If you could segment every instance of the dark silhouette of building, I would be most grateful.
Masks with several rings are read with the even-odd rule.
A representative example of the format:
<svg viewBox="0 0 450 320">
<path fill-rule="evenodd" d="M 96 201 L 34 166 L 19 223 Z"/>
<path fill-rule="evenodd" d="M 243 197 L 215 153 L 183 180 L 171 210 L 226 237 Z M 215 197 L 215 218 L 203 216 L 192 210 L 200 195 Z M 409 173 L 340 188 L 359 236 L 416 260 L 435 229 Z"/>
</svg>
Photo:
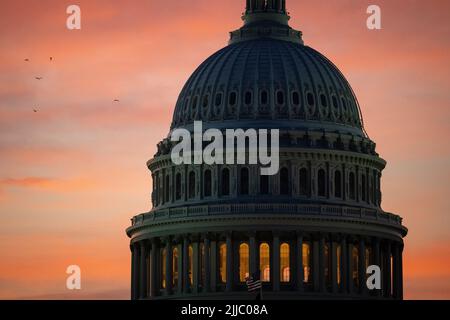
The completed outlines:
<svg viewBox="0 0 450 320">
<path fill-rule="evenodd" d="M 230 43 L 203 62 L 189 79 L 180 94 L 175 108 L 171 129 L 184 128 L 193 131 L 193 121 L 203 121 L 204 128 L 280 129 L 280 170 L 276 176 L 260 176 L 259 165 L 173 165 L 170 154 L 173 145 L 167 137 L 158 146 L 158 153 L 147 163 L 153 178 L 152 211 L 134 216 L 126 234 L 131 238 L 132 266 L 132 299 L 204 298 L 209 299 L 252 299 L 245 285 L 246 275 L 260 272 L 265 299 L 338 298 L 402 299 L 402 262 L 403 238 L 407 232 L 399 216 L 381 210 L 381 175 L 386 163 L 376 152 L 374 143 L 365 132 L 358 102 L 347 80 L 333 63 L 321 54 L 303 43 L 302 33 L 289 27 L 285 0 L 247 1 L 243 27 L 231 33 Z M 381 267 L 382 290 L 369 290 L 366 285 L 366 270 L 369 265 L 377 265 Z"/>
</svg>

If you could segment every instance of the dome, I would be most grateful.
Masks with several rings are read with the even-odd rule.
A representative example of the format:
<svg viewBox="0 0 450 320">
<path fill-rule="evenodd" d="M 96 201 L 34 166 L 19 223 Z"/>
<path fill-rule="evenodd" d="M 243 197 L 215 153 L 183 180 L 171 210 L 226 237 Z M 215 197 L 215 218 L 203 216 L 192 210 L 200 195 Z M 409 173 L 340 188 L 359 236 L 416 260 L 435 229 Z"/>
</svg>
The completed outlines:
<svg viewBox="0 0 450 320">
<path fill-rule="evenodd" d="M 301 129 L 318 127 L 357 135 L 364 136 L 358 102 L 348 82 L 336 66 L 322 54 L 312 48 L 299 43 L 277 39 L 263 37 L 231 44 L 215 53 L 203 62 L 191 76 L 182 90 L 177 101 L 171 128 L 186 127 L 197 121 L 202 121 L 218 127 L 221 123 L 228 128 L 235 126 L 246 127 L 273 126 L 279 128 Z M 235 125 L 229 123 L 235 121 Z"/>
<path fill-rule="evenodd" d="M 158 143 L 157 152 L 146 164 L 152 175 L 151 210 L 133 217 L 126 234 L 130 237 L 132 299 L 201 299 L 246 300 L 255 298 L 246 285 L 247 275 L 261 280 L 265 299 L 403 299 L 402 251 L 407 230 L 403 225 L 401 216 L 382 210 L 381 176 L 386 164 L 376 151 L 376 144 L 365 133 L 359 105 L 351 87 L 338 68 L 323 55 L 303 43 L 302 33 L 289 27 L 285 0 L 247 0 L 243 27 L 232 32 L 229 45 L 210 56 L 193 72 L 178 97 L 169 134 Z M 233 161 L 175 163 L 171 156 L 177 146 L 172 139 L 175 129 L 195 130 L 195 121 L 201 121 L 203 130 L 214 129 L 217 134 L 227 136 L 228 129 L 270 129 L 279 130 L 279 151 L 271 152 L 280 170 L 269 176 L 262 173 L 263 163 L 234 162 L 234 157 L 247 151 L 232 146 L 226 155 L 232 155 Z M 368 288 L 365 264 L 379 266 L 382 287 L 375 290 Z"/>
</svg>

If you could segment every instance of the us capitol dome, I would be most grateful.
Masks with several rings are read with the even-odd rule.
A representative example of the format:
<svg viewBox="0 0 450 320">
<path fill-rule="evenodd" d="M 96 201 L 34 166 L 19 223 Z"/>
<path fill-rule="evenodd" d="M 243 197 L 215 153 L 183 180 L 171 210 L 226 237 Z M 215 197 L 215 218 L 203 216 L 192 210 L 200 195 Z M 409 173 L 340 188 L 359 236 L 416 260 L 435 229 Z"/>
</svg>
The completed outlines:
<svg viewBox="0 0 450 320">
<path fill-rule="evenodd" d="M 403 299 L 402 255 L 404 238 L 407 233 L 400 216 L 382 210 L 381 175 L 387 163 L 376 153 L 376 145 L 365 132 L 360 107 L 351 86 L 336 66 L 322 54 L 304 44 L 301 32 L 289 27 L 285 0 L 247 0 L 241 28 L 230 33 L 229 45 L 210 56 L 194 72 L 180 93 L 173 115 L 171 130 L 182 128 L 192 131 L 194 121 L 203 121 L 203 129 L 214 128 L 222 130 L 235 128 L 280 129 L 280 169 L 275 176 L 260 175 L 260 165 L 173 165 L 170 154 L 174 145 L 168 136 L 159 143 L 157 153 L 147 164 L 153 179 L 151 211 L 133 217 L 131 225 L 126 231 L 131 240 L 130 247 L 132 256 L 131 299 L 254 299 L 254 295 L 247 292 L 246 276 L 258 273 L 263 284 L 264 299 Z M 381 267 L 381 290 L 369 290 L 366 285 L 366 270 L 371 264 Z"/>
</svg>

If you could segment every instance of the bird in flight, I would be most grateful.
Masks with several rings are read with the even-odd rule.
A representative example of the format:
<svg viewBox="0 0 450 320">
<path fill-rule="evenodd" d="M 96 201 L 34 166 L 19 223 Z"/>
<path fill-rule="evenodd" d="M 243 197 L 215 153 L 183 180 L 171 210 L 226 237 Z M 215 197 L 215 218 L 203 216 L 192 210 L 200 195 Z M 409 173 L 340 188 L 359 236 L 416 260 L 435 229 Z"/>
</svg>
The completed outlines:
<svg viewBox="0 0 450 320">
<path fill-rule="evenodd" d="M 40 77 L 35 77 L 36 80 L 42 80 L 44 78 Z"/>
<path fill-rule="evenodd" d="M 116 99 L 112 102 L 120 102 L 120 100 L 118 99 Z"/>
<path fill-rule="evenodd" d="M 48 58 L 50 59 L 51 62 L 53 59 L 53 57 Z"/>
<path fill-rule="evenodd" d="M 29 62 L 29 59 L 27 58 L 23 60 L 26 62 Z"/>
<path fill-rule="evenodd" d="M 36 113 L 39 111 L 37 109 L 33 109 L 33 112 Z"/>
</svg>

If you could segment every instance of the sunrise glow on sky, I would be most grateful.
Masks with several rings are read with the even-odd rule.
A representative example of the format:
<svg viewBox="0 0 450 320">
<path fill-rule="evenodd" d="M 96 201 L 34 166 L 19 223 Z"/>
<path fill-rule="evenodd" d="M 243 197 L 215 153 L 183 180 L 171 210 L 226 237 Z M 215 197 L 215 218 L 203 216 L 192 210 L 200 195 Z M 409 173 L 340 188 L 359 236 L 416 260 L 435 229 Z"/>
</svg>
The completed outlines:
<svg viewBox="0 0 450 320">
<path fill-rule="evenodd" d="M 156 144 L 167 135 L 177 97 L 184 83 L 197 66 L 210 55 L 227 44 L 228 32 L 241 27 L 240 16 L 244 9 L 244 0 L 163 0 L 76 0 L 82 11 L 82 29 L 70 31 L 66 27 L 66 7 L 73 3 L 69 0 L 2 0 L 0 8 L 0 299 L 35 298 L 129 299 L 130 273 L 129 240 L 124 232 L 133 215 L 150 210 L 151 177 L 145 162 L 155 154 Z M 405 240 L 404 283 L 406 299 L 450 299 L 450 143 L 450 132 L 450 0 L 417 1 L 357 0 L 320 1 L 292 0 L 288 2 L 292 27 L 303 31 L 305 44 L 315 48 L 333 61 L 349 80 L 360 102 L 367 132 L 377 144 L 378 152 L 389 163 L 382 176 L 383 209 L 401 215 L 410 232 Z M 75 293 L 66 290 L 66 267 L 72 264 L 80 265 L 82 272 L 82 290 Z M 378 4 L 382 10 L 382 31 L 369 31 L 366 26 L 366 9 L 371 4 Z"/>
</svg>

